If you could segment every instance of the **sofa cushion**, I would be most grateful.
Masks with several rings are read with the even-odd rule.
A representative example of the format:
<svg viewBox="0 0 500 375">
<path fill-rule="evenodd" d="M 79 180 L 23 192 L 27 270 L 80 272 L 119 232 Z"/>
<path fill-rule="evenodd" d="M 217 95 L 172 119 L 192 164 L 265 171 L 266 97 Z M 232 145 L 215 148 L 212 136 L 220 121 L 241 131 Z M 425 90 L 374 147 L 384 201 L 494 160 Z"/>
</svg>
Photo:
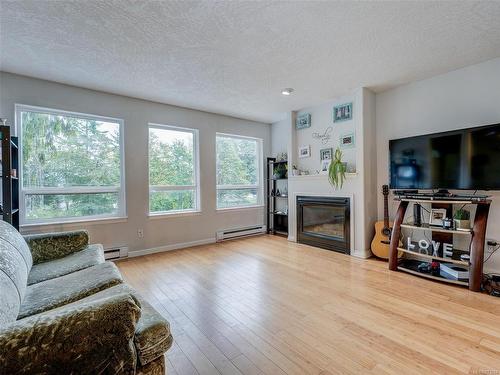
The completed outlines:
<svg viewBox="0 0 500 375">
<path fill-rule="evenodd" d="M 33 265 L 33 266 L 28 276 L 28 285 L 30 285 L 52 279 L 102 263 L 105 262 L 103 248 L 99 243 L 94 245 L 90 245 L 82 250 L 62 258 L 46 262 Z"/>
<path fill-rule="evenodd" d="M 122 294 L 127 293 L 133 296 L 139 302 L 141 309 L 141 316 L 137 324 L 135 331 L 134 341 L 140 365 L 144 366 L 163 355 L 172 345 L 173 339 L 168 321 L 163 318 L 148 302 L 143 299 L 141 295 L 132 288 L 125 284 L 120 284 L 104 290 L 73 303 L 67 307 L 84 303 L 90 303 L 95 302 L 103 298 L 107 298 L 117 294 Z"/>
<path fill-rule="evenodd" d="M 140 363 L 137 367 L 137 370 L 136 375 L 166 375 L 165 357 L 166 356 L 162 355 L 161 356 L 144 366 L 140 365 Z"/>
<path fill-rule="evenodd" d="M 10 243 L 20 254 L 23 258 L 27 268 L 27 272 L 29 272 L 33 264 L 32 254 L 27 243 L 24 238 L 13 226 L 8 223 L 4 221 L 0 221 L 0 238 Z"/>
<path fill-rule="evenodd" d="M 16 288 L 21 303 L 26 292 L 27 274 L 27 266 L 20 252 L 10 243 L 1 238 L 0 239 L 0 272 L 2 272 L 12 281 Z"/>
<path fill-rule="evenodd" d="M 136 300 L 129 294 L 119 294 L 88 304 L 82 303 L 71 307 L 65 306 L 19 320 L 0 330 L 0 374 L 135 374 L 137 359 L 133 338 L 137 321 L 140 315 L 140 309 Z"/>
<path fill-rule="evenodd" d="M 69 232 L 51 233 L 28 235 L 24 237 L 28 245 L 32 255 L 34 264 L 36 264 L 64 257 L 83 249 L 88 245 L 89 239 L 88 232 L 83 230 Z"/>
<path fill-rule="evenodd" d="M 9 323 L 15 322 L 20 308 L 20 299 L 18 291 L 15 285 L 12 281 L 7 275 L 7 274 L 0 270 L 0 330 L 4 327 Z"/>
<path fill-rule="evenodd" d="M 161 356 L 173 345 L 173 337 L 170 331 L 170 327 L 168 321 L 163 318 L 153 307 L 138 294 L 135 295 L 141 305 L 141 317 L 137 324 L 134 338 L 134 342 L 136 347 L 139 363 L 144 366 Z"/>
<path fill-rule="evenodd" d="M 122 283 L 122 278 L 116 266 L 112 263 L 106 262 L 63 276 L 28 286 L 26 291 L 26 295 L 22 303 L 18 317 L 19 319 L 49 310 L 76 301 L 110 287 Z"/>
</svg>

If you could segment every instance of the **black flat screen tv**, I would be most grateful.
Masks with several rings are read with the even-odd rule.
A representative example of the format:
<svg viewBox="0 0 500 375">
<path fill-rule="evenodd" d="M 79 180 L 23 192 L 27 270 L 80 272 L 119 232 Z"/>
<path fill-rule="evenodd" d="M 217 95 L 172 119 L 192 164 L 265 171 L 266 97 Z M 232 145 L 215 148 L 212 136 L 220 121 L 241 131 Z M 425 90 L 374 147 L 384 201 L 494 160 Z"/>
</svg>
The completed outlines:
<svg viewBox="0 0 500 375">
<path fill-rule="evenodd" d="M 500 124 L 496 124 L 425 135 L 389 140 L 390 156 L 390 189 L 418 189 L 422 190 L 433 189 L 468 190 L 500 190 Z"/>
</svg>

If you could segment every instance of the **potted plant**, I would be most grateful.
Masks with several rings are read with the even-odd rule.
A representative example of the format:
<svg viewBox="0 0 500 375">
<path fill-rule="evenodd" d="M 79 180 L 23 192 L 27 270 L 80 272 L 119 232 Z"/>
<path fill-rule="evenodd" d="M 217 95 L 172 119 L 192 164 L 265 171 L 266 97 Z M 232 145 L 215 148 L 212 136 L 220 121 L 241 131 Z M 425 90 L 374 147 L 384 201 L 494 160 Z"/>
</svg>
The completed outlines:
<svg viewBox="0 0 500 375">
<path fill-rule="evenodd" d="M 470 229 L 470 212 L 464 209 L 460 209 L 455 212 L 454 216 L 454 220 L 456 229 Z"/>
<path fill-rule="evenodd" d="M 273 171 L 273 178 L 278 179 L 286 178 L 287 176 L 287 164 L 285 163 L 281 163 L 276 165 L 275 164 Z"/>
<path fill-rule="evenodd" d="M 347 163 L 342 161 L 342 152 L 338 147 L 334 154 L 333 160 L 331 162 L 328 171 L 328 175 L 330 183 L 337 189 L 342 188 L 344 181 L 346 177 L 345 174 L 347 167 Z"/>
</svg>

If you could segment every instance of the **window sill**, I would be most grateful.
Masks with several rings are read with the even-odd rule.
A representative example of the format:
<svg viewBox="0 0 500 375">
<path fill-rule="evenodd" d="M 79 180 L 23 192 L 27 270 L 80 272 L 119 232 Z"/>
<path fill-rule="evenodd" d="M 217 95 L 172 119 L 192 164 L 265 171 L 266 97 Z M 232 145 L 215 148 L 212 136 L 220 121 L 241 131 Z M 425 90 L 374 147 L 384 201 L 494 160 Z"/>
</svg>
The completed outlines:
<svg viewBox="0 0 500 375">
<path fill-rule="evenodd" d="M 103 223 L 109 224 L 116 223 L 126 222 L 128 219 L 127 215 L 123 217 L 96 218 L 94 219 L 77 219 L 69 221 L 59 221 L 40 223 L 29 223 L 21 224 L 19 228 L 32 228 L 52 226 L 80 226 L 83 224 L 91 224 L 91 225 Z"/>
<path fill-rule="evenodd" d="M 192 216 L 197 216 L 202 214 L 202 211 L 197 210 L 195 211 L 182 211 L 170 212 L 150 213 L 148 215 L 148 219 L 153 219 L 151 220 L 158 219 L 166 219 L 175 217 Z"/>
<path fill-rule="evenodd" d="M 262 204 L 262 205 L 241 206 L 234 207 L 220 208 L 216 209 L 217 212 L 220 213 L 231 211 L 248 210 L 264 208 L 266 206 Z"/>
</svg>

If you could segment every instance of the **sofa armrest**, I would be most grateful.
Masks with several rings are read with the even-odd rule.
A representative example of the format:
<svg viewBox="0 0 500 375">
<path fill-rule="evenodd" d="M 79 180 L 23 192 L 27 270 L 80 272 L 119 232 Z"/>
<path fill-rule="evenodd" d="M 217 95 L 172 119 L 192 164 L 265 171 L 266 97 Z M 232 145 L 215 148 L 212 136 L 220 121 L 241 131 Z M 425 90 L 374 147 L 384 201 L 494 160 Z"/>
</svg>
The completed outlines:
<svg viewBox="0 0 500 375">
<path fill-rule="evenodd" d="M 137 360 L 133 342 L 135 327 L 140 315 L 140 308 L 137 301 L 130 294 L 123 293 L 88 303 L 74 304 L 20 320 L 0 330 L 0 374 L 65 373 L 85 373 L 134 374 Z"/>
<path fill-rule="evenodd" d="M 27 242 L 32 254 L 34 264 L 36 264 L 52 260 L 61 258 L 81 250 L 85 248 L 89 243 L 88 231 L 81 230 L 77 231 L 55 233 L 28 235 L 24 237 Z"/>
</svg>

